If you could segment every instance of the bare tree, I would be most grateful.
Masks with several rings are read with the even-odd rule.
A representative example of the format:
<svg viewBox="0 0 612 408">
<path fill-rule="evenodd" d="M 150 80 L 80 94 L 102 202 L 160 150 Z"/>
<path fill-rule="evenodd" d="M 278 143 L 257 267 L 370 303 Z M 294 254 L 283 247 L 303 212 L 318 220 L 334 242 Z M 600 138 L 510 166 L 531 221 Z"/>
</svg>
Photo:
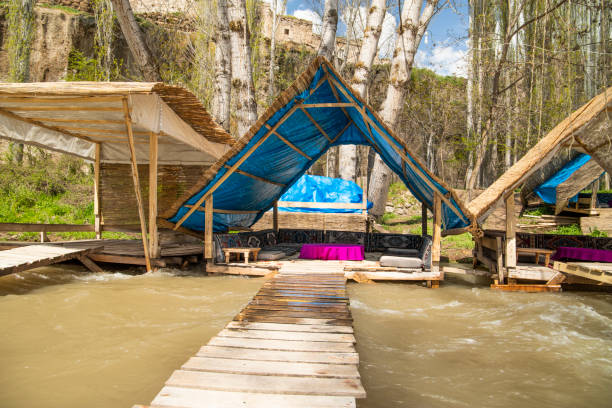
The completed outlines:
<svg viewBox="0 0 612 408">
<path fill-rule="evenodd" d="M 368 10 L 367 22 L 359 55 L 351 81 L 351 85 L 360 96 L 365 99 L 368 82 L 369 73 L 377 52 L 379 39 L 382 31 L 382 26 L 386 12 L 386 0 L 373 0 Z M 339 174 L 340 178 L 348 180 L 356 181 L 357 159 L 357 146 L 353 145 L 342 145 L 339 149 Z"/>
<path fill-rule="evenodd" d="M 141 31 L 135 19 L 129 0 L 111 0 L 121 29 L 124 36 L 136 63 L 146 81 L 154 82 L 161 81 L 161 77 L 156 63 L 144 39 Z"/>
<path fill-rule="evenodd" d="M 406 85 L 409 80 L 415 55 L 423 35 L 431 19 L 438 8 L 439 0 L 428 0 L 422 8 L 423 2 L 419 0 L 406 0 L 403 5 L 400 17 L 400 22 L 387 90 L 386 97 L 379 112 L 380 116 L 390 128 L 394 129 L 403 105 L 406 89 Z M 369 198 L 374 204 L 371 211 L 376 217 L 384 213 L 390 178 L 390 170 L 384 163 L 380 157 L 376 156 L 369 184 Z"/>
<path fill-rule="evenodd" d="M 231 91 L 231 75 L 232 71 L 231 62 L 231 50 L 229 26 L 226 0 L 218 0 L 217 5 L 217 20 L 215 58 L 215 92 L 214 101 L 212 105 L 213 111 L 213 115 L 219 124 L 226 130 L 230 131 L 230 113 Z"/>
<path fill-rule="evenodd" d="M 236 109 L 237 133 L 238 137 L 243 136 L 257 119 L 257 107 L 255 99 L 255 92 L 252 73 L 251 51 L 249 26 L 247 20 L 247 13 L 245 0 L 228 0 L 228 16 L 230 36 L 231 54 L 232 86 L 236 103 Z"/>
</svg>

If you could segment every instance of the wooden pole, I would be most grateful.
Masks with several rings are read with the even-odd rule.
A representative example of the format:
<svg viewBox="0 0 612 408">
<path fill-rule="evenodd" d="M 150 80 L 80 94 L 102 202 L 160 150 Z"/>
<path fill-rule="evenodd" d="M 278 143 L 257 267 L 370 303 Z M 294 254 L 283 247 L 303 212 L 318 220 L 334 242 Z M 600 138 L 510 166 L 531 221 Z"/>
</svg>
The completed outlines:
<svg viewBox="0 0 612 408">
<path fill-rule="evenodd" d="M 149 150 L 149 239 L 150 253 L 152 258 L 157 259 L 161 257 L 161 249 L 159 245 L 159 236 L 157 224 L 158 209 L 157 204 L 158 172 L 158 135 L 152 132 L 150 133 Z"/>
<path fill-rule="evenodd" d="M 593 182 L 592 185 L 592 189 L 590 205 L 590 209 L 593 209 L 597 207 L 597 196 L 599 188 L 599 182 L 599 178 Z"/>
<path fill-rule="evenodd" d="M 95 149 L 94 174 L 94 223 L 95 239 L 102 239 L 101 228 L 101 222 L 100 199 L 100 155 L 101 145 L 96 142 Z"/>
<path fill-rule="evenodd" d="M 426 236 L 428 231 L 427 224 L 428 226 L 427 220 L 428 222 L 427 215 L 427 207 L 424 202 L 421 202 L 421 212 L 422 220 L 421 218 L 422 230 L 422 236 Z"/>
<path fill-rule="evenodd" d="M 278 201 L 274 201 L 273 212 L 273 230 L 278 233 L 279 229 L 278 220 Z"/>
<path fill-rule="evenodd" d="M 213 194 L 205 202 L 205 214 L 204 247 L 204 258 L 208 260 L 213 258 L 213 247 L 212 249 L 213 241 Z"/>
<path fill-rule="evenodd" d="M 439 267 L 441 252 L 441 213 L 442 203 L 440 193 L 434 192 L 434 203 L 433 226 L 433 232 L 432 255 L 432 271 L 436 272 L 440 272 L 441 276 L 440 278 L 443 279 L 442 272 Z"/>
<path fill-rule="evenodd" d="M 497 251 L 497 264 L 498 280 L 498 284 L 504 284 L 503 255 L 503 250 L 502 237 L 497 236 L 496 239 Z"/>
<path fill-rule="evenodd" d="M 147 234 L 146 220 L 144 210 L 139 179 L 136 155 L 134 143 L 134 138 L 131 121 L 129 107 L 127 98 L 123 98 L 123 107 L 130 151 L 132 176 L 138 208 L 141 231 L 145 262 L 147 272 L 152 272 Z"/>
<path fill-rule="evenodd" d="M 506 236 L 505 249 L 507 276 L 510 276 L 510 270 L 514 270 L 516 268 L 517 260 L 516 252 L 515 213 L 515 209 L 514 192 L 512 192 L 505 198 L 506 218 Z"/>
</svg>

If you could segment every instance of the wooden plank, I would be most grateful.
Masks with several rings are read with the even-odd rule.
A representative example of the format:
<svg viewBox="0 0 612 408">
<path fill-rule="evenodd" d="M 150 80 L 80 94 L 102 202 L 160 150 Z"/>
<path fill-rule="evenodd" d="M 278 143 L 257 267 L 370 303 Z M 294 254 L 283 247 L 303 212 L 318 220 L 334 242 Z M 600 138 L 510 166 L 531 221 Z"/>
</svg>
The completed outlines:
<svg viewBox="0 0 612 408">
<path fill-rule="evenodd" d="M 47 224 L 25 223 L 0 223 L 0 232 L 70 232 L 74 231 L 85 232 L 95 231 L 95 226 L 88 224 Z"/>
<path fill-rule="evenodd" d="M 319 352 L 275 350 L 268 350 L 239 347 L 228 347 L 220 346 L 206 345 L 201 347 L 197 354 L 198 356 L 209 357 L 244 360 L 267 361 L 296 362 L 333 364 L 358 364 L 359 360 L 359 355 L 355 352 L 340 352 L 336 353 L 330 352 L 321 353 Z"/>
<path fill-rule="evenodd" d="M 275 316 L 263 316 L 261 317 L 253 315 L 248 317 L 239 317 L 233 320 L 241 323 L 246 322 L 261 322 L 287 324 L 298 324 L 302 325 L 317 324 L 335 325 L 344 326 L 352 326 L 352 319 L 324 318 L 322 317 L 318 318 Z"/>
<path fill-rule="evenodd" d="M 322 318 L 335 319 L 350 320 L 352 316 L 348 313 L 320 312 L 310 311 L 284 310 L 246 310 L 240 313 L 238 316 L 242 317 L 243 320 L 246 319 L 261 317 L 286 317 L 309 318 Z"/>
<path fill-rule="evenodd" d="M 304 332 L 321 333 L 342 333 L 353 334 L 353 328 L 349 326 L 316 325 L 316 324 L 307 325 L 291 324 L 265 323 L 236 322 L 232 321 L 225 327 L 232 329 L 271 330 L 270 331 Z"/>
<path fill-rule="evenodd" d="M 74 259 L 100 249 L 102 247 L 78 248 L 67 248 L 40 244 L 31 246 L 24 246 L 3 251 L 0 251 L 0 276 L 23 271 L 57 263 L 72 259 Z"/>
<path fill-rule="evenodd" d="M 302 105 L 304 109 L 319 108 L 339 108 L 354 107 L 354 103 L 346 103 L 341 102 L 337 103 L 309 103 L 302 104 Z"/>
<path fill-rule="evenodd" d="M 277 234 L 279 230 L 278 217 L 278 202 L 279 201 L 275 200 L 273 206 L 273 229 Z"/>
<path fill-rule="evenodd" d="M 346 353 L 355 352 L 354 346 L 350 343 L 336 342 L 322 342 L 278 340 L 255 339 L 226 337 L 215 337 L 209 341 L 208 345 L 227 347 L 231 347 L 250 348 L 264 350 L 295 351 L 328 352 L 337 352 Z"/>
<path fill-rule="evenodd" d="M 362 203 L 343 203 L 321 202 L 296 202 L 282 201 L 278 201 L 278 207 L 297 208 L 309 208 L 332 209 L 362 209 Z"/>
<path fill-rule="evenodd" d="M 567 274 L 576 275 L 580 277 L 607 284 L 612 284 L 612 264 L 606 263 L 567 262 L 569 263 L 555 261 L 553 266 L 555 270 L 563 272 Z"/>
<path fill-rule="evenodd" d="M 103 272 L 103 269 L 101 268 L 94 262 L 88 257 L 86 255 L 82 255 L 78 257 L 79 261 L 85 266 L 92 272 Z"/>
<path fill-rule="evenodd" d="M 499 284 L 504 284 L 504 273 L 503 256 L 503 252 L 502 237 L 498 236 L 495 237 L 496 243 L 496 254 L 497 264 L 496 262 L 498 276 L 498 280 Z M 511 274 L 508 274 L 509 279 Z"/>
<path fill-rule="evenodd" d="M 126 127 L 128 135 L 128 141 L 130 152 L 131 165 L 132 175 L 140 222 L 145 262 L 147 272 L 151 272 L 152 270 L 151 266 L 148 241 L 147 236 L 147 230 L 142 197 L 141 196 L 141 190 L 139 178 L 135 148 L 128 102 L 127 98 L 123 98 L 123 109 Z"/>
<path fill-rule="evenodd" d="M 149 214 L 149 241 L 151 257 L 156 259 L 161 257 L 161 249 L 159 243 L 159 234 L 157 226 L 158 206 L 158 190 L 158 135 L 152 132 L 149 135 Z"/>
<path fill-rule="evenodd" d="M 189 359 L 181 368 L 182 370 L 201 371 L 240 374 L 282 376 L 296 376 L 330 378 L 360 378 L 356 365 L 312 363 L 280 362 L 244 360 L 201 357 L 196 356 Z"/>
<path fill-rule="evenodd" d="M 250 392 L 278 394 L 315 395 L 346 396 L 361 398 L 365 396 L 365 391 L 358 379 L 344 379 L 322 378 L 267 376 L 217 373 L 176 370 L 165 384 L 171 386 L 223 391 Z"/>
<path fill-rule="evenodd" d="M 96 262 L 115 263 L 121 264 L 140 265 L 146 266 L 147 264 L 145 258 L 141 256 L 112 255 L 110 254 L 96 253 L 94 254 L 90 254 L 89 258 Z M 151 260 L 154 266 L 161 267 L 166 267 L 166 263 L 163 259 Z"/>
<path fill-rule="evenodd" d="M 249 329 L 224 329 L 217 335 L 222 337 L 245 338 L 253 339 L 276 340 L 292 340 L 301 341 L 324 342 L 333 342 L 356 343 L 355 338 L 352 334 L 328 333 L 312 333 L 302 332 L 276 331 Z"/>
<path fill-rule="evenodd" d="M 441 196 L 439 192 L 435 191 L 434 194 L 434 203 L 433 226 L 433 234 L 432 251 L 431 260 L 432 264 L 431 267 L 434 272 L 439 272 L 439 267 L 441 252 L 441 228 L 442 216 L 441 212 L 442 206 Z"/>
<path fill-rule="evenodd" d="M 149 408 L 203 408 L 204 400 L 207 408 L 234 408 L 238 407 L 259 408 L 281 407 L 302 408 L 356 408 L 355 398 L 351 397 L 329 396 L 313 396 L 270 394 L 246 392 L 246 393 L 196 389 L 169 386 L 165 386 L 155 398 Z"/>
</svg>

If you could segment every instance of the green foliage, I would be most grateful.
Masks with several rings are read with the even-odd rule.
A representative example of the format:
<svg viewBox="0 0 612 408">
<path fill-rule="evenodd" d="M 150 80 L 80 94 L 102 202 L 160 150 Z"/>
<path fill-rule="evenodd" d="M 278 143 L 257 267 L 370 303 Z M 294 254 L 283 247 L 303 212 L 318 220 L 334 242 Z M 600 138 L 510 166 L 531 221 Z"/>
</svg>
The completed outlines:
<svg viewBox="0 0 612 408">
<path fill-rule="evenodd" d="M 525 210 L 523 214 L 526 215 L 538 216 L 545 215 L 554 215 L 554 213 L 553 209 L 549 206 L 540 206 L 538 207 L 532 208 Z"/>
<path fill-rule="evenodd" d="M 37 3 L 37 6 L 45 8 L 61 10 L 69 14 L 77 15 L 80 14 L 86 14 L 81 11 L 77 9 L 70 7 L 62 5 L 53 4 L 41 3 Z"/>
<path fill-rule="evenodd" d="M 457 235 L 450 235 L 442 238 L 442 245 L 444 248 L 461 249 L 474 249 L 474 242 L 470 233 L 464 233 Z"/>
<path fill-rule="evenodd" d="M 381 221 L 383 225 L 385 225 L 389 223 L 387 222 L 393 219 L 396 218 L 396 214 L 387 212 L 382 217 Z"/>
<path fill-rule="evenodd" d="M 552 230 L 548 232 L 552 234 L 565 235 L 583 235 L 579 225 L 577 224 L 572 224 L 568 225 L 562 225 L 553 230 Z"/>
<path fill-rule="evenodd" d="M 594 228 L 590 235 L 594 237 L 608 237 L 608 233 L 604 231 L 601 231 L 596 228 Z"/>
<path fill-rule="evenodd" d="M 33 13 L 34 1 L 24 2 L 20 0 L 9 0 L 7 9 L 6 20 L 7 24 L 6 29 L 6 39 L 4 45 L 7 51 L 8 61 L 8 77 L 11 82 L 24 82 L 28 79 L 29 73 L 29 60 L 33 35 L 34 14 Z"/>
<path fill-rule="evenodd" d="M 68 71 L 65 78 L 66 81 L 105 81 L 108 77 L 111 80 L 115 80 L 121 77 L 122 60 L 114 60 L 110 73 L 110 77 L 107 76 L 107 72 L 100 67 L 99 61 L 95 58 L 86 57 L 81 51 L 74 49 L 69 53 L 68 62 Z"/>
</svg>

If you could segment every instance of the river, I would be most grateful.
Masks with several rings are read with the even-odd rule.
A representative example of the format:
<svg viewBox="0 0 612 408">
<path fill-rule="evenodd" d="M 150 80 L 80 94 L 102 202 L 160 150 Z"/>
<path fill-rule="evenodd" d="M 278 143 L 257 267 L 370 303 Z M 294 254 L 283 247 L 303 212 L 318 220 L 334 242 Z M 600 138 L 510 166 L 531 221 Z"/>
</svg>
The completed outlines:
<svg viewBox="0 0 612 408">
<path fill-rule="evenodd" d="M 612 407 L 612 294 L 579 292 L 555 294 L 504 293 L 447 283 L 439 289 L 427 289 L 413 284 L 379 283 L 375 284 L 349 284 L 349 290 L 361 362 L 359 368 L 368 398 L 358 402 L 358 407 Z M 0 279 L 0 403 L 1 407 L 129 407 L 138 403 L 149 403 L 171 373 L 189 358 L 233 317 L 259 289 L 263 279 L 185 276 L 161 272 L 138 276 L 127 272 L 90 274 L 75 266 L 44 268 Z"/>
</svg>

